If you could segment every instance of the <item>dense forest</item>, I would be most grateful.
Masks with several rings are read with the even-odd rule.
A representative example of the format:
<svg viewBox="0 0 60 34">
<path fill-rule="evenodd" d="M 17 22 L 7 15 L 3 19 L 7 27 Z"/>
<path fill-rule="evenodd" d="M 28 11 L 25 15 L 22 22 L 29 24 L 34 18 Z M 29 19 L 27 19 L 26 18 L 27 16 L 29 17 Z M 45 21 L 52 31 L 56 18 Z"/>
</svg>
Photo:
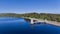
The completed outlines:
<svg viewBox="0 0 60 34">
<path fill-rule="evenodd" d="M 22 14 L 10 13 L 2 13 L 1 12 L 0 17 L 20 17 L 18 18 L 23 17 L 29 17 L 41 19 L 46 19 L 50 21 L 55 21 L 60 22 L 60 14 L 55 14 L 43 13 L 28 13 Z"/>
</svg>

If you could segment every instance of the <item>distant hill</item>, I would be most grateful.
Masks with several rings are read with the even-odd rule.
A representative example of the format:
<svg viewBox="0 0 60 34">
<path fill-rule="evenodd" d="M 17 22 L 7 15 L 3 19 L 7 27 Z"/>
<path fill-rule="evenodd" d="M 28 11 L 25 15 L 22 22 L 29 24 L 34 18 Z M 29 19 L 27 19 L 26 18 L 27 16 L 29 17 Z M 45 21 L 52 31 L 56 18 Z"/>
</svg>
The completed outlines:
<svg viewBox="0 0 60 34">
<path fill-rule="evenodd" d="M 0 17 L 29 17 L 41 19 L 46 19 L 52 21 L 56 21 L 60 22 L 60 14 L 56 14 L 44 13 L 28 13 L 22 14 L 10 13 L 2 13 L 1 12 Z"/>
</svg>

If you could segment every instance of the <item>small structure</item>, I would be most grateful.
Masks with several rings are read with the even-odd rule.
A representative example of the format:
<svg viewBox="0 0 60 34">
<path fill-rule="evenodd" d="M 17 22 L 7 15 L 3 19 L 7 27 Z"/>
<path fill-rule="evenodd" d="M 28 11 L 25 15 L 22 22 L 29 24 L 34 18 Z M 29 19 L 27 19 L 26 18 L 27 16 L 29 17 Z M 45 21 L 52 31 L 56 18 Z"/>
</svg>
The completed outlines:
<svg viewBox="0 0 60 34">
<path fill-rule="evenodd" d="M 31 24 L 38 23 L 42 23 L 40 22 L 44 23 L 45 21 L 46 20 L 42 20 L 34 18 L 24 18 L 28 20 L 29 20 Z"/>
</svg>

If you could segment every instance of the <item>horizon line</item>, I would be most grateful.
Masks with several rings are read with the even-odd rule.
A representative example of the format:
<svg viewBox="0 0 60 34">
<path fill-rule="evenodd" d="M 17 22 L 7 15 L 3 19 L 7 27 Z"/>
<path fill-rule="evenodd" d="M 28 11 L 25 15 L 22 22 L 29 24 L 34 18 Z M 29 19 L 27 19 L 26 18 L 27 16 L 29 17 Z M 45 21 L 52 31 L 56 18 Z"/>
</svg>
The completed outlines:
<svg viewBox="0 0 60 34">
<path fill-rule="evenodd" d="M 27 14 L 25 13 L 19 13 L 11 12 L 7 12 L 5 13 L 10 13 L 21 14 Z M 40 14 L 45 12 L 39 12 L 41 13 L 35 12 L 27 12 L 30 13 L 37 13 Z M 44 13 L 47 14 L 60 14 L 60 13 Z M 5 12 L 1 13 L 0 14 L 5 14 L 3 13 Z"/>
</svg>

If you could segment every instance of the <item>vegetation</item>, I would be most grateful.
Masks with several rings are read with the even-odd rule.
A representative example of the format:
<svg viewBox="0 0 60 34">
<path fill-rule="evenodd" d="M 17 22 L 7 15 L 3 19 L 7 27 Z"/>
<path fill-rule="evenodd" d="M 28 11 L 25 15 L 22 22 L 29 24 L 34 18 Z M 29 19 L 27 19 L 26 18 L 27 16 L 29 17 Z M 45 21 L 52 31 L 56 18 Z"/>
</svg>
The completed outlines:
<svg viewBox="0 0 60 34">
<path fill-rule="evenodd" d="M 29 17 L 41 19 L 46 19 L 51 21 L 55 21 L 60 22 L 60 14 L 53 14 L 43 13 L 37 14 L 39 13 L 28 13 L 22 14 L 10 13 L 2 13 L 1 15 L 0 13 L 0 17 L 20 17 L 18 18 L 23 17 Z"/>
<path fill-rule="evenodd" d="M 60 22 L 60 17 L 58 17 L 56 18 L 57 22 Z"/>
</svg>

